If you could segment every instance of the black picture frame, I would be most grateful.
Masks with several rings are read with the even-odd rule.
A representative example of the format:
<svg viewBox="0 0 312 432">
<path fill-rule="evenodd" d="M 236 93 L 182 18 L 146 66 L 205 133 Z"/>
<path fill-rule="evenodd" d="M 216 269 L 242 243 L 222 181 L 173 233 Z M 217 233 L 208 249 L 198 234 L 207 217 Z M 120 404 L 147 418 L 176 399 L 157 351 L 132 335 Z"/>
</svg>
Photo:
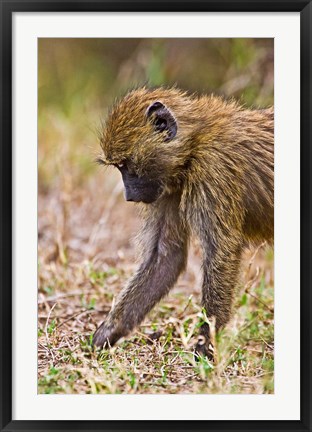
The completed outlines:
<svg viewBox="0 0 312 432">
<path fill-rule="evenodd" d="M 312 431 L 311 412 L 311 277 L 311 173 L 311 118 L 312 40 L 311 28 L 312 18 L 312 7 L 311 0 L 241 0 L 163 1 L 126 0 L 62 1 L 27 0 L 23 1 L 0 0 L 1 26 L 1 121 L 0 125 L 1 135 L 0 155 L 1 167 L 1 224 L 0 237 L 1 241 L 0 272 L 1 281 L 0 300 L 1 315 L 0 382 L 1 431 L 30 430 L 58 431 L 73 430 L 77 431 L 114 430 L 122 431 L 139 430 L 168 430 L 175 429 L 181 431 L 201 430 L 218 431 L 244 430 L 253 431 L 284 431 L 288 430 L 305 431 Z M 234 12 L 300 12 L 301 101 L 301 189 L 300 193 L 301 203 L 301 250 L 301 292 L 300 296 L 301 316 L 300 320 L 301 330 L 300 338 L 301 348 L 300 380 L 301 390 L 301 413 L 299 421 L 154 421 L 34 421 L 12 420 L 12 251 L 12 94 L 12 17 L 14 12 L 94 12 L 96 11 L 133 12 L 199 12 L 203 11 Z"/>
</svg>

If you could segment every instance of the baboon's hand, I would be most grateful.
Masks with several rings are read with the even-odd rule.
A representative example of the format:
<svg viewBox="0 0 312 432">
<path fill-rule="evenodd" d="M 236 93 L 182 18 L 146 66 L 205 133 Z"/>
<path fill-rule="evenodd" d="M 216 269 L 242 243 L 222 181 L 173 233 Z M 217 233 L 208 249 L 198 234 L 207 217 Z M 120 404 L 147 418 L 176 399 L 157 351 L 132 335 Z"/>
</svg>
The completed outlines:
<svg viewBox="0 0 312 432">
<path fill-rule="evenodd" d="M 121 337 L 125 335 L 125 331 L 124 333 L 120 328 L 117 328 L 113 325 L 111 325 L 105 322 L 103 322 L 98 328 L 94 334 L 92 343 L 94 344 L 92 345 L 102 348 L 109 348 L 109 347 L 114 345 Z"/>
</svg>

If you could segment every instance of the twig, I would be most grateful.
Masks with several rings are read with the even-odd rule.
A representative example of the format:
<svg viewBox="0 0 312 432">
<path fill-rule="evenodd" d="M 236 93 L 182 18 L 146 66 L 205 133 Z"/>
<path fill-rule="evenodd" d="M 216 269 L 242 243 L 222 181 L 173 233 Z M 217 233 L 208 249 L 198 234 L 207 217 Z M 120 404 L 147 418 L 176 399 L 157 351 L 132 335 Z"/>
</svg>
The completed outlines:
<svg viewBox="0 0 312 432">
<path fill-rule="evenodd" d="M 83 295 L 86 293 L 82 291 L 78 291 L 80 292 L 75 292 L 60 294 L 53 296 L 40 300 L 38 300 L 38 304 L 41 304 L 53 301 L 58 300 L 63 298 L 76 296 Z"/>
<path fill-rule="evenodd" d="M 247 287 L 245 290 L 245 292 L 249 294 L 250 296 L 254 298 L 268 310 L 272 313 L 274 312 L 274 309 L 268 305 L 256 295 L 250 292 L 250 287 Z"/>
<path fill-rule="evenodd" d="M 84 309 L 86 310 L 80 311 L 66 319 L 57 326 L 59 328 L 66 323 L 74 318 L 87 312 L 92 313 L 92 310 L 88 309 Z"/>
</svg>

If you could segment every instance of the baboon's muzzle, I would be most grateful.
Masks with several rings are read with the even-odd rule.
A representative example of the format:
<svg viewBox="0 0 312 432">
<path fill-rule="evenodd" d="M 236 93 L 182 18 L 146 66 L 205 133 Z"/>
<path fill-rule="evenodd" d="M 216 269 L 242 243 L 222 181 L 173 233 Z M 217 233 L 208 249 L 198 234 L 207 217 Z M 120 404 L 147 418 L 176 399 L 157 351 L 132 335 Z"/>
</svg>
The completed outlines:
<svg viewBox="0 0 312 432">
<path fill-rule="evenodd" d="M 121 173 L 125 189 L 124 195 L 127 201 L 151 203 L 157 200 L 161 192 L 161 185 L 159 181 L 155 180 L 151 180 L 145 177 L 140 177 L 133 173 L 130 174 L 126 167 L 119 168 Z"/>
</svg>

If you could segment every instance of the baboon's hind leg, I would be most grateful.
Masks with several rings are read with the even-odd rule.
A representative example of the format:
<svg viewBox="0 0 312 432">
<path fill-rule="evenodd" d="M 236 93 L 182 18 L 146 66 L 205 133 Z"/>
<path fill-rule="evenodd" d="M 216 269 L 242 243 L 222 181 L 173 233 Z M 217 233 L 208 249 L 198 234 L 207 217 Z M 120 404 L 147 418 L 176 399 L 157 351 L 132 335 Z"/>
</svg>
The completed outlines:
<svg viewBox="0 0 312 432">
<path fill-rule="evenodd" d="M 215 329 L 216 333 L 227 324 L 230 318 L 233 300 L 238 277 L 241 257 L 241 246 L 233 242 L 231 249 L 217 249 L 213 256 L 210 255 L 208 260 L 204 262 L 203 270 L 202 305 L 208 318 L 215 317 Z M 196 351 L 199 355 L 206 356 L 210 360 L 214 360 L 214 351 L 211 330 L 207 322 L 200 328 L 200 338 L 196 347 Z"/>
</svg>

